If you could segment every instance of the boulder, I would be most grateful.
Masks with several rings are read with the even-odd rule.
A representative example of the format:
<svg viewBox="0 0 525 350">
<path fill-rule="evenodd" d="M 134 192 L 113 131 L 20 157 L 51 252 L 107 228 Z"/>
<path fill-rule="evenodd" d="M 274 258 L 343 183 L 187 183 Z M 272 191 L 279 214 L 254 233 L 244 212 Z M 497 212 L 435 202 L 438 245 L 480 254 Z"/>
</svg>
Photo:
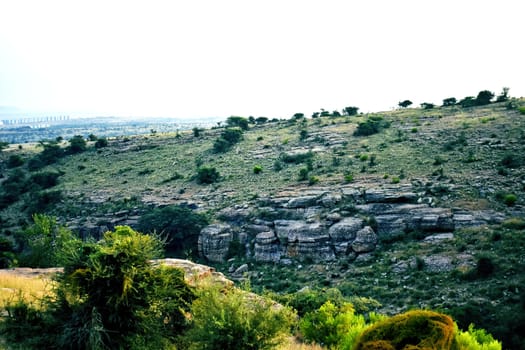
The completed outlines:
<svg viewBox="0 0 525 350">
<path fill-rule="evenodd" d="M 376 246 L 378 241 L 378 237 L 370 226 L 367 226 L 357 232 L 355 240 L 352 242 L 351 247 L 354 252 L 359 253 L 366 253 L 370 252 L 374 250 Z"/>
<path fill-rule="evenodd" d="M 201 231 L 198 240 L 198 247 L 199 255 L 207 259 L 212 262 L 224 262 L 228 253 L 231 241 L 233 240 L 233 233 L 230 225 L 224 224 L 214 224 L 204 227 Z"/>
<path fill-rule="evenodd" d="M 310 195 L 308 196 L 303 196 L 299 197 L 291 198 L 285 206 L 285 207 L 290 209 L 301 208 L 306 208 L 315 205 L 316 202 L 318 197 L 314 195 Z"/>
<path fill-rule="evenodd" d="M 351 218 L 345 218 L 333 225 L 329 228 L 328 233 L 330 238 L 333 243 L 353 241 L 356 237 L 356 233 L 363 227 L 364 220 L 359 218 L 349 217 Z"/>
<path fill-rule="evenodd" d="M 256 261 L 263 262 L 278 262 L 282 255 L 282 251 L 281 246 L 277 237 L 273 231 L 260 232 L 256 237 L 254 248 L 254 257 Z"/>
</svg>

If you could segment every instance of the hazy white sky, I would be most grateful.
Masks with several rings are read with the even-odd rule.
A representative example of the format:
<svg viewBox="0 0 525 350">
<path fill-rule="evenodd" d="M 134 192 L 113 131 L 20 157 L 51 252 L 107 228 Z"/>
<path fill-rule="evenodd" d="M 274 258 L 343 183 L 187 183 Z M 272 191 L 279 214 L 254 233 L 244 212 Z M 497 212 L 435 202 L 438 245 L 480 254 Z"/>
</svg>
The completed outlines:
<svg viewBox="0 0 525 350">
<path fill-rule="evenodd" d="M 191 117 L 242 115 L 247 116 L 288 117 L 297 112 L 309 114 L 320 109 L 339 110 L 346 106 L 358 106 L 364 112 L 391 109 L 402 99 L 440 104 L 447 97 L 461 98 L 488 89 L 498 94 L 503 87 L 510 87 L 510 96 L 525 96 L 523 9 L 525 5 L 522 0 L 397 0 L 342 1 L 276 0 L 196 0 L 148 1 L 0 0 L 0 106 L 13 106 L 36 111 L 87 112 L 101 115 Z"/>
</svg>

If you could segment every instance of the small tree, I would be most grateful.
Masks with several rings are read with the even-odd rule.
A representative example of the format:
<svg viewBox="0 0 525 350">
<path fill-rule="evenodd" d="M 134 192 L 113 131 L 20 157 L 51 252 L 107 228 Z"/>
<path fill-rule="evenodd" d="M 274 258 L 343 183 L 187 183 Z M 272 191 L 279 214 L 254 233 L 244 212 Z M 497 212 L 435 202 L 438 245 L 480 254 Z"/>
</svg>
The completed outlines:
<svg viewBox="0 0 525 350">
<path fill-rule="evenodd" d="M 413 101 L 407 100 L 403 100 L 405 101 L 400 101 L 398 104 L 399 107 L 406 108 L 414 103 L 411 102 Z"/>
<path fill-rule="evenodd" d="M 426 109 L 432 109 L 436 106 L 434 104 L 426 102 L 420 104 L 421 108 Z"/>
<path fill-rule="evenodd" d="M 201 131 L 202 133 L 203 129 L 198 127 L 194 127 L 192 130 L 194 138 L 195 136 L 196 138 L 201 136 Z"/>
<path fill-rule="evenodd" d="M 505 102 L 509 100 L 509 94 L 508 96 L 509 89 L 508 87 L 504 87 L 502 90 L 501 94 L 497 96 L 496 102 Z"/>
<path fill-rule="evenodd" d="M 494 93 L 490 91 L 486 90 L 483 90 L 479 92 L 475 100 L 475 104 L 478 106 L 486 105 L 490 104 L 494 96 Z"/>
<path fill-rule="evenodd" d="M 255 121 L 256 124 L 266 124 L 264 123 L 268 122 L 268 118 L 263 116 L 256 118 Z"/>
<path fill-rule="evenodd" d="M 231 116 L 227 118 L 226 122 L 229 127 L 238 127 L 242 129 L 243 130 L 248 130 L 249 126 L 249 122 L 246 118 L 238 116 Z"/>
<path fill-rule="evenodd" d="M 448 97 L 450 98 L 443 99 L 443 105 L 444 107 L 451 106 L 455 105 L 457 103 L 457 99 L 454 97 Z"/>
<path fill-rule="evenodd" d="M 354 106 L 349 106 L 351 107 L 345 107 L 344 110 L 343 109 L 345 115 L 349 116 L 353 116 L 358 114 L 358 112 L 359 108 Z"/>
<path fill-rule="evenodd" d="M 180 257 L 187 257 L 187 255 L 197 255 L 197 243 L 199 234 L 201 229 L 208 224 L 208 219 L 202 214 L 198 213 L 187 207 L 171 205 L 165 207 L 153 209 L 140 217 L 138 224 L 138 228 L 141 232 L 150 233 L 156 232 L 166 237 L 166 249 Z"/>
</svg>

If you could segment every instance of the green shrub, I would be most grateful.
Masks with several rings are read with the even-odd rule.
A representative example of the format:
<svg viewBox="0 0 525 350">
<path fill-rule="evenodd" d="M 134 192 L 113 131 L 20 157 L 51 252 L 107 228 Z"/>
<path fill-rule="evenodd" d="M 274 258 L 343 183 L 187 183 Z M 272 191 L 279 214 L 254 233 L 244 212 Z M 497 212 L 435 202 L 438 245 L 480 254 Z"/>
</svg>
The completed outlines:
<svg viewBox="0 0 525 350">
<path fill-rule="evenodd" d="M 103 148 L 108 146 L 108 142 L 106 138 L 102 137 L 97 139 L 94 145 L 97 149 Z"/>
<path fill-rule="evenodd" d="M 376 323 L 364 331 L 359 338 L 355 345 L 354 350 L 377 349 L 452 349 L 455 344 L 454 339 L 455 330 L 453 321 L 449 316 L 431 311 L 415 310 L 394 316 Z M 377 347 L 380 342 L 381 347 Z"/>
<path fill-rule="evenodd" d="M 157 233 L 166 237 L 166 248 L 173 254 L 178 257 L 186 257 L 190 256 L 197 257 L 197 243 L 200 230 L 208 224 L 208 220 L 206 216 L 187 207 L 173 205 L 164 207 L 151 209 L 140 217 L 138 223 L 138 230 L 145 233 Z"/>
<path fill-rule="evenodd" d="M 515 218 L 510 218 L 503 221 L 502 226 L 509 229 L 517 229 L 515 230 L 525 229 L 525 220 L 521 218 L 517 217 L 513 217 Z"/>
<path fill-rule="evenodd" d="M 525 106 L 520 106 L 522 107 L 518 107 L 518 112 L 519 110 L 520 114 L 525 115 Z"/>
<path fill-rule="evenodd" d="M 262 172 L 263 168 L 261 165 L 255 165 L 253 169 L 253 173 L 256 174 L 258 174 Z"/>
<path fill-rule="evenodd" d="M 354 177 L 353 174 L 345 174 L 344 177 L 344 181 L 348 183 L 352 182 L 354 181 Z"/>
<path fill-rule="evenodd" d="M 298 180 L 301 181 L 306 181 L 308 178 L 309 170 L 305 167 L 299 170 Z"/>
<path fill-rule="evenodd" d="M 238 128 L 226 128 L 221 134 L 215 141 L 213 147 L 213 151 L 216 153 L 222 153 L 226 152 L 234 145 L 242 140 L 243 133 L 242 129 Z"/>
<path fill-rule="evenodd" d="M 163 244 L 155 237 L 138 233 L 127 227 L 119 226 L 112 232 L 107 232 L 99 243 L 84 243 L 67 253 L 63 273 L 58 276 L 54 298 L 43 299 L 43 307 L 37 308 L 21 302 L 10 307 L 9 315 L 2 323 L 3 339 L 9 343 L 9 348 L 58 349 L 171 349 L 177 337 L 187 328 L 186 314 L 195 296 L 191 288 L 185 283 L 183 270 L 165 267 L 153 267 L 150 261 L 159 255 Z"/>
<path fill-rule="evenodd" d="M 185 334 L 185 340 L 191 344 L 190 349 L 207 349 L 212 350 L 235 349 L 241 350 L 274 349 L 277 345 L 281 344 L 290 333 L 290 328 L 295 321 L 296 316 L 289 308 L 277 305 L 271 300 L 251 294 L 235 288 L 224 290 L 212 286 L 201 291 L 198 298 L 194 301 L 191 309 L 192 319 L 192 328 Z"/>
<path fill-rule="evenodd" d="M 287 154 L 289 153 L 281 153 L 279 157 L 280 160 L 285 163 L 291 163 L 298 164 L 306 162 L 314 157 L 314 153 L 310 151 L 303 153 Z"/>
<path fill-rule="evenodd" d="M 400 181 L 400 177 L 396 176 L 393 176 L 391 179 L 391 183 L 394 184 L 398 184 Z"/>
<path fill-rule="evenodd" d="M 489 276 L 494 272 L 495 268 L 492 257 L 487 255 L 483 255 L 478 258 L 476 266 L 476 271 L 478 276 L 481 277 L 485 277 Z"/>
<path fill-rule="evenodd" d="M 74 154 L 84 152 L 87 148 L 87 144 L 84 138 L 80 135 L 75 136 L 69 140 L 70 145 L 67 148 L 68 153 Z"/>
<path fill-rule="evenodd" d="M 9 168 L 13 168 L 21 166 L 25 163 L 25 161 L 20 155 L 16 155 L 16 154 L 14 155 L 10 155 L 7 161 L 7 167 Z"/>
<path fill-rule="evenodd" d="M 80 245 L 80 241 L 75 237 L 71 231 L 64 226 L 58 225 L 55 217 L 39 214 L 32 215 L 33 224 L 17 234 L 17 238 L 21 243 L 24 249 L 19 258 L 20 265 L 30 267 L 53 267 L 62 266 L 68 262 L 68 256 L 74 252 Z"/>
<path fill-rule="evenodd" d="M 320 181 L 319 177 L 315 176 L 311 175 L 313 176 L 309 176 L 308 180 L 308 184 L 311 186 L 318 183 Z"/>
<path fill-rule="evenodd" d="M 56 186 L 58 183 L 58 179 L 62 174 L 57 172 L 47 171 L 43 172 L 41 172 L 31 175 L 31 181 L 39 186 L 44 189 L 47 189 Z"/>
<path fill-rule="evenodd" d="M 503 156 L 503 157 L 500 162 L 500 165 L 505 167 L 506 168 L 517 168 L 523 165 L 523 158 L 518 154 L 512 153 L 508 153 Z"/>
<path fill-rule="evenodd" d="M 237 127 L 243 130 L 248 130 L 249 126 L 249 122 L 246 118 L 238 116 L 231 116 L 227 118 L 226 122 L 229 127 Z"/>
<path fill-rule="evenodd" d="M 197 169 L 197 182 L 201 184 L 211 184 L 216 182 L 220 180 L 220 175 L 218 171 L 217 171 L 215 167 L 210 167 L 202 166 Z"/>
</svg>

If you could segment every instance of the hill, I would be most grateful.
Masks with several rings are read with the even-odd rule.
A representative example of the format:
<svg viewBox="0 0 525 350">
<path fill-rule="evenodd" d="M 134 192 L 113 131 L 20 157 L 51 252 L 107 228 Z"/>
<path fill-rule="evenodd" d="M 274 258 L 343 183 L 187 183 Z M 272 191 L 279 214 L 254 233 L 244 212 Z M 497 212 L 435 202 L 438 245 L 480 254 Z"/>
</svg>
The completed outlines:
<svg viewBox="0 0 525 350">
<path fill-rule="evenodd" d="M 176 133 L 152 133 L 148 135 L 109 138 L 105 147 L 95 147 L 97 140 L 89 141 L 81 152 L 72 152 L 69 144 L 63 140 L 57 145 L 65 154 L 32 172 L 30 163 L 43 150 L 27 145 L 4 149 L 1 156 L 3 177 L 2 234 L 9 240 L 23 226 L 30 222 L 30 214 L 39 211 L 51 214 L 83 235 L 99 236 L 101 232 L 120 224 L 140 227 L 142 218 L 156 208 L 179 205 L 207 217 L 208 223 L 190 249 L 174 253 L 198 256 L 235 280 L 249 277 L 254 290 L 269 289 L 279 293 L 294 292 L 306 286 L 313 288 L 338 287 L 344 294 L 375 299 L 381 304 L 380 311 L 394 314 L 417 307 L 443 310 L 453 315 L 463 327 L 473 322 L 489 331 L 506 344 L 520 344 L 515 338 L 525 325 L 522 315 L 525 304 L 525 276 L 523 272 L 525 163 L 525 116 L 505 102 L 467 108 L 454 106 L 425 109 L 413 108 L 352 116 L 296 117 L 281 121 L 252 120 L 245 129 L 232 118 L 230 126 Z M 38 174 L 56 174 L 56 183 L 51 186 L 34 186 Z M 15 197 L 8 197 L 12 182 L 18 190 Z M 525 106 L 525 100 L 514 100 L 514 106 Z M 12 164 L 17 156 L 21 165 Z"/>
</svg>

